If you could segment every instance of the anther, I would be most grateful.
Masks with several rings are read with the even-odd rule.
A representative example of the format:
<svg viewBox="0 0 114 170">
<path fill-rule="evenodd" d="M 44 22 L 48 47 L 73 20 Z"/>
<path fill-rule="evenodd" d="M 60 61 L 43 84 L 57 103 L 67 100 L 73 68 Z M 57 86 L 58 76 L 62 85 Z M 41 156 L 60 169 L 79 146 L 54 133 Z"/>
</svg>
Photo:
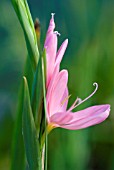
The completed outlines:
<svg viewBox="0 0 114 170">
<path fill-rule="evenodd" d="M 61 35 L 58 31 L 54 31 L 55 34 L 59 36 Z"/>
<path fill-rule="evenodd" d="M 66 101 L 72 96 L 70 95 L 69 95 L 61 102 L 61 106 L 63 106 Z"/>
<path fill-rule="evenodd" d="M 55 13 L 51 13 L 52 18 L 54 18 Z"/>
<path fill-rule="evenodd" d="M 81 98 L 77 98 L 77 102 L 78 104 L 82 102 L 82 99 Z"/>
</svg>

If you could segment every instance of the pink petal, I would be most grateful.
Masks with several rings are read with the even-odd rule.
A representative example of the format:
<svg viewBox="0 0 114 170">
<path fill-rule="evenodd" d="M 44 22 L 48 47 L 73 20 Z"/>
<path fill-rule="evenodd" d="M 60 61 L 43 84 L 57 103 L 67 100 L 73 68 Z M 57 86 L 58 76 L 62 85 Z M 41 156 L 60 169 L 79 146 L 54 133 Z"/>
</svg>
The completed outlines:
<svg viewBox="0 0 114 170">
<path fill-rule="evenodd" d="M 55 60 L 56 56 L 57 48 L 57 35 L 58 34 L 54 33 L 55 24 L 54 22 L 54 18 L 53 15 L 50 21 L 49 27 L 47 33 L 45 42 L 44 47 L 46 50 L 46 61 L 47 59 L 46 63 L 47 69 L 46 73 L 47 71 L 46 80 L 46 85 L 48 86 L 50 80 L 54 69 Z"/>
<path fill-rule="evenodd" d="M 62 44 L 57 53 L 56 60 L 56 61 L 55 65 L 59 65 L 57 66 L 59 67 L 64 54 L 68 44 L 68 39 L 66 39 Z"/>
<path fill-rule="evenodd" d="M 54 83 L 53 81 L 52 86 L 49 86 L 48 89 L 46 98 L 47 104 L 48 113 L 50 116 L 55 113 L 57 112 L 61 112 L 59 111 L 63 110 L 61 102 L 62 98 L 65 93 L 67 87 L 68 75 L 67 70 L 62 70 L 62 71 L 58 73 L 58 74 L 54 79 Z"/>
<path fill-rule="evenodd" d="M 57 67 L 55 67 L 53 73 L 51 80 L 47 89 L 46 98 L 47 104 L 49 102 L 51 93 L 52 93 L 51 88 L 52 90 L 55 83 L 56 79 L 58 76 L 59 72 L 57 71 Z"/>
<path fill-rule="evenodd" d="M 73 115 L 71 114 L 66 114 L 66 112 L 60 112 L 53 114 L 50 118 L 50 122 L 54 124 L 59 127 L 61 124 L 65 124 L 72 120 Z"/>
<path fill-rule="evenodd" d="M 51 17 L 48 29 L 46 37 L 45 43 L 44 47 L 47 43 L 47 40 L 49 39 L 47 39 L 50 34 L 53 34 L 55 27 L 54 16 L 52 14 L 52 17 Z"/>
<path fill-rule="evenodd" d="M 101 105 L 97 106 L 93 106 L 88 108 L 74 113 L 68 112 L 68 116 L 69 114 L 72 115 L 73 115 L 71 122 L 70 120 L 69 123 L 62 125 L 62 124 L 60 125 L 61 127 L 66 129 L 75 130 L 84 128 L 100 123 L 106 119 L 109 115 L 110 109 L 110 105 Z"/>
</svg>

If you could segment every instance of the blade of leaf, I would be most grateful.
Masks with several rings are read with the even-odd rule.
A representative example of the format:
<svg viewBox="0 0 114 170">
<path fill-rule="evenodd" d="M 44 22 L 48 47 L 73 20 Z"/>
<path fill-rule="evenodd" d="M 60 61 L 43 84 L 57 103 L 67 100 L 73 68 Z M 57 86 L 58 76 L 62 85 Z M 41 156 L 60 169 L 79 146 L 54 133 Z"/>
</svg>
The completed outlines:
<svg viewBox="0 0 114 170">
<path fill-rule="evenodd" d="M 43 91 L 42 76 L 42 70 L 41 59 L 40 57 L 39 61 L 36 71 L 34 78 L 32 89 L 32 92 L 31 105 L 34 117 L 36 125 L 37 131 L 38 136 L 39 136 L 40 126 L 42 112 L 43 96 Z"/>
<path fill-rule="evenodd" d="M 28 86 L 26 78 L 24 76 L 24 99 L 23 116 L 23 132 L 25 147 L 27 159 L 29 167 L 30 170 L 38 170 L 40 167 L 40 153 L 38 149 L 37 136 L 36 129 L 33 116 L 31 107 L 30 103 L 30 99 Z"/>
<path fill-rule="evenodd" d="M 22 169 L 20 170 L 25 170 L 25 150 L 23 141 L 22 130 L 22 119 L 23 103 L 23 83 L 22 81 L 21 86 L 19 91 L 18 104 L 16 116 L 15 129 L 12 141 L 13 141 L 12 144 L 12 149 L 11 166 L 11 170 L 18 170 Z M 25 74 L 28 80 L 28 83 L 31 90 L 31 83 L 33 79 L 33 74 L 31 66 L 29 57 L 27 57 L 27 59 L 25 67 Z"/>
<path fill-rule="evenodd" d="M 34 70 L 36 69 L 38 61 L 39 61 L 39 53 L 37 43 L 37 39 L 36 34 L 34 28 L 34 23 L 33 23 L 29 8 L 26 0 L 12 0 L 12 3 L 13 5 L 18 18 L 23 29 L 24 33 L 27 46 L 27 48 L 31 61 L 32 66 Z"/>
<path fill-rule="evenodd" d="M 25 74 L 27 77 L 28 82 L 30 91 L 30 95 L 31 93 L 31 86 L 33 77 L 33 73 L 31 70 L 31 68 L 35 71 L 39 58 L 39 54 L 38 50 L 37 43 L 36 35 L 34 30 L 34 26 L 30 12 L 26 0 L 12 0 L 12 3 L 18 18 L 23 29 L 26 41 L 28 52 L 29 55 L 28 56 L 26 65 L 25 70 Z M 12 155 L 11 170 L 13 170 L 17 169 L 21 170 L 25 169 L 25 154 L 23 142 L 22 133 L 22 117 L 23 99 L 23 89 L 21 86 L 20 91 L 19 100 L 17 113 L 17 117 L 15 125 L 15 130 L 13 138 L 13 144 Z M 30 62 L 29 60 L 30 57 Z"/>
<path fill-rule="evenodd" d="M 23 140 L 22 135 L 22 114 L 19 113 L 22 113 L 23 103 L 23 86 L 21 86 L 19 98 L 18 111 L 17 116 L 19 117 L 16 120 L 15 128 L 15 132 L 13 138 L 12 151 L 12 155 L 11 170 L 18 170 L 22 169 L 20 170 L 25 170 L 25 152 Z"/>
</svg>

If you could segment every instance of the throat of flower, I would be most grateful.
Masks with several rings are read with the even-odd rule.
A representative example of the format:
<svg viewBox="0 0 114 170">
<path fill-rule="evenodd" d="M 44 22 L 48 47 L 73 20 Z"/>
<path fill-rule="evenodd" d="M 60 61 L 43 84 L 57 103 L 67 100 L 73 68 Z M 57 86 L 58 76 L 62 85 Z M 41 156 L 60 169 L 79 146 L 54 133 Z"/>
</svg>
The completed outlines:
<svg viewBox="0 0 114 170">
<path fill-rule="evenodd" d="M 48 124 L 47 129 L 47 133 L 49 134 L 52 130 L 53 129 L 56 127 L 53 123 L 49 123 L 51 124 Z"/>
</svg>

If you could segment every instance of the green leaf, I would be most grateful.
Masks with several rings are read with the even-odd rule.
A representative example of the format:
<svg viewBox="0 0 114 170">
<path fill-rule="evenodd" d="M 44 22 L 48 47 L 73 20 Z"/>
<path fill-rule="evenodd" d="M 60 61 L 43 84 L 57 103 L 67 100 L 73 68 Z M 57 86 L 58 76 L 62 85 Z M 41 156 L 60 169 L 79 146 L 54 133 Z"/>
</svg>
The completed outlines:
<svg viewBox="0 0 114 170">
<path fill-rule="evenodd" d="M 32 92 L 31 105 L 34 117 L 37 129 L 38 136 L 39 136 L 40 126 L 42 112 L 43 100 L 43 90 L 42 75 L 42 70 L 41 59 L 40 57 L 39 62 L 37 66 L 36 72 L 34 78 L 32 89 Z"/>
<path fill-rule="evenodd" d="M 44 48 L 42 56 L 43 60 L 42 59 L 43 64 L 42 62 L 43 66 L 44 71 L 43 69 L 42 71 L 43 73 L 41 74 L 44 74 L 44 80 L 43 80 L 45 84 L 46 76 L 46 52 L 45 48 Z"/>
<path fill-rule="evenodd" d="M 14 7 L 15 11 L 23 29 L 26 41 L 28 51 L 27 62 L 25 68 L 25 76 L 27 77 L 30 93 L 31 95 L 32 84 L 34 72 L 36 71 L 37 64 L 39 59 L 39 54 L 37 45 L 37 41 L 36 34 L 34 29 L 34 25 L 32 19 L 28 6 L 27 1 L 25 0 L 12 0 L 12 3 Z M 25 153 L 23 140 L 22 131 L 22 118 L 23 100 L 23 85 L 21 84 L 20 92 L 18 100 L 18 105 L 17 116 L 15 124 L 15 130 L 13 138 L 12 155 L 11 170 L 16 170 L 14 169 L 20 170 L 24 170 L 25 168 Z"/>
<path fill-rule="evenodd" d="M 42 72 L 41 61 L 41 57 L 39 60 L 39 63 L 38 63 L 34 78 L 32 86 L 32 90 L 31 103 L 33 113 L 35 120 L 37 116 L 37 112 L 40 110 L 40 105 L 42 101 L 43 95 L 43 91 L 42 76 Z"/>
<path fill-rule="evenodd" d="M 23 89 L 23 83 L 22 81 L 19 93 L 18 102 L 18 106 L 16 116 L 15 129 L 12 141 L 13 141 L 12 144 L 12 149 L 11 166 L 11 170 L 25 170 L 25 165 L 26 167 L 25 160 L 25 151 L 23 139 L 22 132 L 22 120 L 23 104 L 23 100 L 24 96 Z M 32 68 L 31 66 L 29 57 L 27 57 L 27 59 L 25 67 L 25 71 L 24 71 L 27 78 L 30 91 L 31 94 L 31 87 L 32 83 L 31 83 L 33 80 L 33 75 Z"/>
<path fill-rule="evenodd" d="M 29 167 L 30 170 L 38 170 L 40 167 L 40 153 L 38 149 L 37 136 L 36 129 L 33 116 L 31 107 L 30 103 L 30 99 L 28 86 L 26 78 L 24 76 L 24 99 L 23 116 L 23 132 L 25 147 L 27 159 Z"/>
<path fill-rule="evenodd" d="M 18 108 L 17 117 L 15 125 L 15 130 L 13 138 L 12 151 L 12 155 L 11 170 L 25 170 L 25 152 L 23 140 L 22 135 L 22 116 L 21 112 L 22 114 L 23 102 L 23 85 L 22 85 L 20 90 L 19 99 Z"/>
<path fill-rule="evenodd" d="M 12 0 L 12 3 L 13 5 L 18 18 L 23 29 L 24 33 L 27 46 L 27 48 L 31 61 L 32 66 L 35 71 L 39 60 L 39 53 L 37 43 L 37 39 L 34 27 L 34 25 L 30 12 L 28 5 L 26 0 Z"/>
</svg>

